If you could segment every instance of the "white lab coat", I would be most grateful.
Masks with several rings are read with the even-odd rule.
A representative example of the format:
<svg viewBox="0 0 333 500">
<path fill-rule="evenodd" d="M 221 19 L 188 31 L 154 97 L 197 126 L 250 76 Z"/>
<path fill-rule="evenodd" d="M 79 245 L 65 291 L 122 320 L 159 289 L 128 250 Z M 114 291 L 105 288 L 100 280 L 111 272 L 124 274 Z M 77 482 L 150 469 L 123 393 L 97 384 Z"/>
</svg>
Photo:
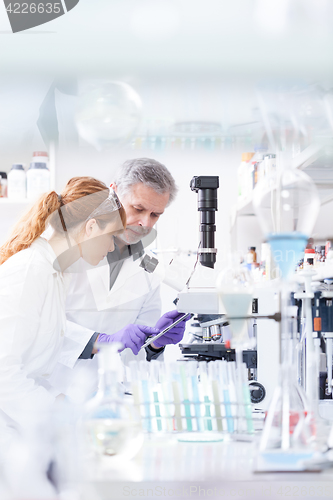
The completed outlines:
<svg viewBox="0 0 333 500">
<path fill-rule="evenodd" d="M 82 261 L 77 263 L 76 267 L 80 272 L 72 273 L 66 301 L 67 323 L 66 337 L 59 363 L 52 377 L 52 383 L 62 392 L 66 393 L 73 379 L 72 368 L 86 365 L 91 371 L 91 375 L 96 374 L 97 360 L 77 360 L 94 332 L 112 335 L 127 325 L 133 323 L 154 326 L 161 314 L 160 285 L 160 280 L 154 273 L 150 274 L 139 266 L 140 260 L 129 256 L 124 262 L 117 278 L 111 290 L 109 290 L 109 267 L 106 257 L 98 267 L 89 267 Z M 146 359 L 146 354 L 143 349 L 136 357 L 130 349 L 126 349 L 120 354 L 124 365 L 128 365 L 129 361 L 133 359 Z"/>
<path fill-rule="evenodd" d="M 29 248 L 17 253 L 0 266 L 0 334 L 1 338 L 0 361 L 0 440 L 11 431 L 7 428 L 24 426 L 32 412 L 36 415 L 43 413 L 52 407 L 57 392 L 53 390 L 49 382 L 50 375 L 54 368 L 61 351 L 66 327 L 65 302 L 67 279 L 61 272 L 57 272 L 53 267 L 56 256 L 48 242 L 42 238 L 38 238 Z"/>
</svg>

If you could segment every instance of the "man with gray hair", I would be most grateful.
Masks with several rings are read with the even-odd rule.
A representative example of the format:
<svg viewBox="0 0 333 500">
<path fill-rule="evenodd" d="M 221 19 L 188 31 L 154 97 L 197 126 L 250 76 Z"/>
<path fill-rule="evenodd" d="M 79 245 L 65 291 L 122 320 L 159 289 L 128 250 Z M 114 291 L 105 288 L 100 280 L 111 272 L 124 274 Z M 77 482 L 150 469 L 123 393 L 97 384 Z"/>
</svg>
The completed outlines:
<svg viewBox="0 0 333 500">
<path fill-rule="evenodd" d="M 111 186 L 117 194 L 126 212 L 127 226 L 124 233 L 115 237 L 115 250 L 106 256 L 101 266 L 74 274 L 68 293 L 66 306 L 68 325 L 64 351 L 60 362 L 71 369 L 78 359 L 91 359 L 96 351 L 96 341 L 107 342 L 128 337 L 135 340 L 134 344 L 125 342 L 126 349 L 120 354 L 125 366 L 132 359 L 156 359 L 164 350 L 166 344 L 177 343 L 182 339 L 185 327 L 184 321 L 179 324 L 143 350 L 139 350 L 144 342 L 138 330 L 140 325 L 153 326 L 160 331 L 171 324 L 180 314 L 176 311 L 172 311 L 160 317 L 161 306 L 159 286 L 159 278 L 144 265 L 142 239 L 150 237 L 154 226 L 166 208 L 175 198 L 177 189 L 174 179 L 165 166 L 152 159 L 142 158 L 126 161 L 119 170 Z"/>
</svg>

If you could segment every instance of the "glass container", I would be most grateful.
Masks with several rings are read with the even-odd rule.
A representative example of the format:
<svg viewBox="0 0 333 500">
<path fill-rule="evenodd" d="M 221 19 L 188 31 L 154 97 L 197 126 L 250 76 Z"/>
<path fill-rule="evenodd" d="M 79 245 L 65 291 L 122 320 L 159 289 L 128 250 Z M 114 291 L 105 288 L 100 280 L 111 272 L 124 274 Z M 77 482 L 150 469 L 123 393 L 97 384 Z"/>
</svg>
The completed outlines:
<svg viewBox="0 0 333 500">
<path fill-rule="evenodd" d="M 98 357 L 100 383 L 97 395 L 86 403 L 82 423 L 84 435 L 85 448 L 88 456 L 101 457 L 115 457 L 128 460 L 134 457 L 142 447 L 143 441 L 143 432 L 140 417 L 131 401 L 125 401 L 123 391 L 117 379 L 118 350 L 121 344 L 115 343 L 100 343 Z"/>
</svg>

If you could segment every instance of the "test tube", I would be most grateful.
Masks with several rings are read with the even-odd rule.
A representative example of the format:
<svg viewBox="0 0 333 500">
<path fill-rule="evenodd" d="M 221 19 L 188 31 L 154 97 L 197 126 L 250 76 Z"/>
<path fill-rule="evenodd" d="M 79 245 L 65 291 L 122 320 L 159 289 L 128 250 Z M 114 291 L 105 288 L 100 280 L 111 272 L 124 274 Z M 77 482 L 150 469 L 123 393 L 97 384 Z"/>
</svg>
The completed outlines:
<svg viewBox="0 0 333 500">
<path fill-rule="evenodd" d="M 229 376 L 227 366 L 227 361 L 221 361 L 218 366 L 219 370 L 219 376 L 223 390 L 223 400 L 225 409 L 227 429 L 229 433 L 234 433 L 234 422 L 233 413 L 231 407 L 231 401 L 229 387 Z"/>
<path fill-rule="evenodd" d="M 139 366 L 137 360 L 132 360 L 134 361 L 130 361 L 129 365 L 131 377 L 131 389 L 133 397 L 134 405 L 135 405 L 137 409 L 139 414 L 141 415 L 140 397 L 139 380 Z"/>
<path fill-rule="evenodd" d="M 212 391 L 215 410 L 215 416 L 217 424 L 217 431 L 223 431 L 222 417 L 221 408 L 221 404 L 219 392 L 218 381 L 218 367 L 215 361 L 208 364 L 208 371 L 210 382 L 212 387 Z"/>
<path fill-rule="evenodd" d="M 180 431 L 183 430 L 182 421 L 181 408 L 181 404 L 179 384 L 179 376 L 176 363 L 171 363 L 170 366 L 172 382 L 173 398 L 175 406 L 175 418 L 176 430 Z"/>
<path fill-rule="evenodd" d="M 239 430 L 239 410 L 237 393 L 236 380 L 236 362 L 227 362 L 227 368 L 229 380 L 229 394 L 230 398 L 231 410 L 234 420 L 234 430 Z"/>
<path fill-rule="evenodd" d="M 148 432 L 152 432 L 152 424 L 150 406 L 151 401 L 150 390 L 148 380 L 148 365 L 147 361 L 139 361 L 139 369 L 141 381 L 142 391 L 142 395 L 144 411 L 144 427 Z"/>
<path fill-rule="evenodd" d="M 210 404 L 211 404 L 208 384 L 207 369 L 207 362 L 200 362 L 199 364 L 200 382 L 202 390 L 204 403 L 205 413 L 204 423 L 204 427 L 206 431 L 211 431 L 212 429 L 211 411 Z"/>
<path fill-rule="evenodd" d="M 171 377 L 169 372 L 168 367 L 165 363 L 161 363 L 160 370 L 160 377 L 162 393 L 162 399 L 163 403 L 160 408 L 163 416 L 165 418 L 167 431 L 175 430 L 173 428 L 172 416 L 171 411 L 171 403 L 173 399 L 173 395 L 172 390 L 170 386 L 170 381 Z"/>
<path fill-rule="evenodd" d="M 154 407 L 156 417 L 157 431 L 162 431 L 162 425 L 160 405 L 159 388 L 159 367 L 161 363 L 157 360 L 153 360 L 148 364 L 150 369 L 150 377 Z"/>
<path fill-rule="evenodd" d="M 197 430 L 201 432 L 203 429 L 200 408 L 200 402 L 199 391 L 197 371 L 198 370 L 196 362 L 193 361 L 188 363 L 188 373 L 191 381 L 192 391 L 192 399 L 194 406 L 195 417 L 196 417 Z"/>
<path fill-rule="evenodd" d="M 186 426 L 188 431 L 192 431 L 192 422 L 191 413 L 190 402 L 188 393 L 187 380 L 185 368 L 185 364 L 183 363 L 179 363 L 178 367 L 180 376 L 182 391 L 182 397 L 185 411 L 186 421 Z"/>
<path fill-rule="evenodd" d="M 245 410 L 245 415 L 247 427 L 247 432 L 253 435 L 254 431 L 252 413 L 252 408 L 249 388 L 248 381 L 247 368 L 245 363 L 242 363 L 240 367 L 240 374 L 242 386 L 243 403 Z"/>
</svg>

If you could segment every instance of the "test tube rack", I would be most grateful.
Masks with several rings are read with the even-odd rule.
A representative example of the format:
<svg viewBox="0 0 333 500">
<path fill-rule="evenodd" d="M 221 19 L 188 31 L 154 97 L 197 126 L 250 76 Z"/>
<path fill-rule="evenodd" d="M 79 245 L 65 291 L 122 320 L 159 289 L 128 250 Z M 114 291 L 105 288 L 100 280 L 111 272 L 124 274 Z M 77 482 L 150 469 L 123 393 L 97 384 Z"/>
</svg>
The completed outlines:
<svg viewBox="0 0 333 500">
<path fill-rule="evenodd" d="M 233 436 L 253 436 L 255 428 L 247 376 L 247 369 L 244 363 L 237 367 L 235 362 L 219 361 L 206 363 L 193 361 L 173 363 L 169 365 L 155 361 L 149 363 L 131 361 L 131 384 L 134 401 L 141 418 L 144 431 L 149 433 L 168 432 L 208 432 L 226 434 Z"/>
</svg>

